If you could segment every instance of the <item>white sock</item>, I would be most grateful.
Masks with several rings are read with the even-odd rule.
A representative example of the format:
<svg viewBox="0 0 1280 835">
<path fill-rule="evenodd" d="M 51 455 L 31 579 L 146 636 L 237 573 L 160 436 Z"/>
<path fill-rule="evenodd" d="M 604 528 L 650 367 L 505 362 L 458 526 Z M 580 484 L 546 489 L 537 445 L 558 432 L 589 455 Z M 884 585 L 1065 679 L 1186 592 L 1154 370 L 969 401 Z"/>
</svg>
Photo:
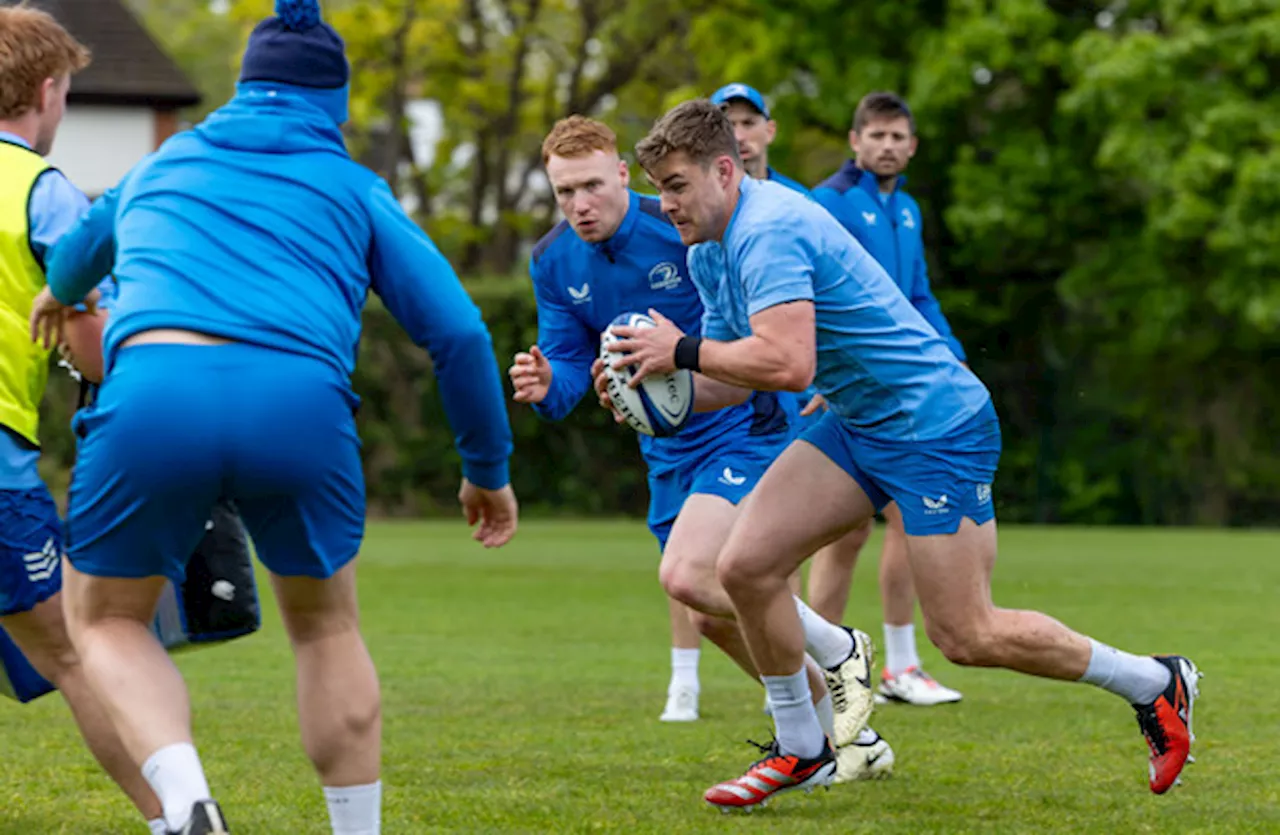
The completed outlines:
<svg viewBox="0 0 1280 835">
<path fill-rule="evenodd" d="M 813 704 L 806 670 L 803 666 L 796 673 L 786 676 L 761 676 L 769 698 L 776 727 L 778 744 L 784 753 L 806 758 L 816 757 L 824 747 L 824 733 Z"/>
<path fill-rule="evenodd" d="M 170 831 L 163 817 L 146 821 L 152 835 L 169 835 Z"/>
<path fill-rule="evenodd" d="M 913 623 L 898 626 L 885 623 L 883 627 L 885 642 L 885 668 L 891 676 L 898 676 L 910 668 L 921 666 L 917 651 Z"/>
<path fill-rule="evenodd" d="M 211 798 L 211 793 L 196 750 L 190 743 L 176 743 L 162 748 L 153 753 L 144 763 L 141 772 L 161 802 L 167 827 L 172 830 L 181 830 L 190 819 L 193 805 L 197 802 Z"/>
<path fill-rule="evenodd" d="M 691 688 L 696 691 L 699 687 L 698 667 L 700 655 L 700 648 L 687 649 L 672 647 L 671 652 L 671 662 L 672 674 L 669 689 L 673 691 L 678 688 Z"/>
<path fill-rule="evenodd" d="M 824 697 L 815 704 L 815 711 L 823 731 L 834 746 L 835 734 L 833 701 L 829 691 Z"/>
<path fill-rule="evenodd" d="M 381 794 L 382 786 L 380 780 L 371 784 L 346 787 L 327 787 L 323 789 L 329 812 L 333 835 L 380 835 Z"/>
<path fill-rule="evenodd" d="M 1137 656 L 1121 651 L 1089 638 L 1092 650 L 1088 666 L 1080 681 L 1092 684 L 1122 697 L 1133 705 L 1150 704 L 1170 684 L 1171 674 L 1167 667 L 1150 657 Z"/>
<path fill-rule="evenodd" d="M 852 636 L 844 628 L 830 623 L 815 612 L 798 597 L 794 597 L 804 632 L 807 652 L 825 669 L 834 669 L 849 658 L 854 648 Z"/>
</svg>

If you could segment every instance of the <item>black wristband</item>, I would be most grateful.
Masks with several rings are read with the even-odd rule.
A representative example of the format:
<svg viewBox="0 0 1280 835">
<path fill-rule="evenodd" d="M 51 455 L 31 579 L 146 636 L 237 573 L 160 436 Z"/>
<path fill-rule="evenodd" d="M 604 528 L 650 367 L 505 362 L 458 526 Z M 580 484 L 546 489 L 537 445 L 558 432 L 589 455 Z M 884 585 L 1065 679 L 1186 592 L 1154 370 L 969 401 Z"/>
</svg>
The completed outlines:
<svg viewBox="0 0 1280 835">
<path fill-rule="evenodd" d="M 687 369 L 695 372 L 700 371 L 700 346 L 702 341 L 701 337 L 691 336 L 686 335 L 681 337 L 677 342 L 674 353 L 674 364 L 677 369 Z"/>
</svg>

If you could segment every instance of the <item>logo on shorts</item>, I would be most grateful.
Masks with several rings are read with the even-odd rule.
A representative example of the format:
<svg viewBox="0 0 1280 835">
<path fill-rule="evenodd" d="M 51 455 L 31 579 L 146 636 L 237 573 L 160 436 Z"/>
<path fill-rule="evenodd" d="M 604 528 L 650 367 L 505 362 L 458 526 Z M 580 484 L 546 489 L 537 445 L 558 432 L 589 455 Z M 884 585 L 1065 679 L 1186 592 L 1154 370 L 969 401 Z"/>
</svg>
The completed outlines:
<svg viewBox="0 0 1280 835">
<path fill-rule="evenodd" d="M 746 475 L 736 475 L 730 467 L 725 467 L 718 480 L 722 483 L 727 485 L 736 487 L 744 484 L 746 480 Z"/>
<path fill-rule="evenodd" d="M 944 494 L 937 499 L 933 499 L 927 496 L 922 497 L 926 515 L 939 515 L 949 513 L 950 509 L 948 506 L 948 496 Z"/>
<path fill-rule="evenodd" d="M 28 554 L 23 557 L 26 571 L 31 582 L 36 583 L 50 579 L 57 569 L 59 562 L 58 546 L 55 538 L 50 537 L 41 551 Z"/>
<path fill-rule="evenodd" d="M 992 488 L 991 484 L 979 484 L 976 488 L 976 498 L 979 505 L 985 504 L 991 502 Z"/>
</svg>

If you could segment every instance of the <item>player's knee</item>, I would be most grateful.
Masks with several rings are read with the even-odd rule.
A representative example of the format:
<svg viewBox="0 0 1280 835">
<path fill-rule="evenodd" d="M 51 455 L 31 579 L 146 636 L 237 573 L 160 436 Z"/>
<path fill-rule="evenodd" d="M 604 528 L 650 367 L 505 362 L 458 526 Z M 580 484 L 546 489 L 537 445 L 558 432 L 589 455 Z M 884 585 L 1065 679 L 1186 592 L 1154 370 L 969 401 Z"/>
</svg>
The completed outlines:
<svg viewBox="0 0 1280 835">
<path fill-rule="evenodd" d="M 764 570 L 768 567 L 765 562 L 748 550 L 742 549 L 728 549 L 721 554 L 717 567 L 717 579 L 731 597 L 751 591 L 771 576 L 772 572 Z M 778 578 L 786 582 L 785 575 Z"/>
<path fill-rule="evenodd" d="M 962 666 L 992 666 L 995 648 L 989 631 L 983 628 L 979 620 L 957 621 L 948 623 L 930 622 L 926 623 L 926 631 L 931 641 L 950 662 Z"/>
<path fill-rule="evenodd" d="M 660 583 L 669 597 L 688 606 L 700 608 L 707 593 L 707 586 L 714 581 L 714 576 L 707 570 L 700 570 L 694 561 L 677 557 L 664 559 L 660 572 Z"/>
<path fill-rule="evenodd" d="M 659 578 L 661 586 L 669 597 L 687 605 L 686 596 L 686 589 L 684 579 L 684 570 L 677 559 L 664 558 L 659 570 Z"/>
</svg>

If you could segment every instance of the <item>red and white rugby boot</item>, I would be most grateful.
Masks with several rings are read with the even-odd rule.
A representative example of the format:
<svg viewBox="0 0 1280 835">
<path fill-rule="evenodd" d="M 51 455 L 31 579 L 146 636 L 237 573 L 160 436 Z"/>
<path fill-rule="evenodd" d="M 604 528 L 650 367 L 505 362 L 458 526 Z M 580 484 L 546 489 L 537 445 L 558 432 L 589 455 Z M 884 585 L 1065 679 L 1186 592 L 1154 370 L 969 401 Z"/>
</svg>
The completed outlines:
<svg viewBox="0 0 1280 835">
<path fill-rule="evenodd" d="M 1150 748 L 1149 783 L 1152 793 L 1163 794 L 1176 784 L 1185 764 L 1194 761 L 1190 756 L 1190 745 L 1195 739 L 1192 727 L 1193 704 L 1199 693 L 1199 680 L 1202 674 L 1190 660 L 1181 656 L 1154 656 L 1155 660 L 1167 667 L 1171 673 L 1171 683 L 1152 703 L 1135 706 L 1138 724 Z"/>
<path fill-rule="evenodd" d="M 726 812 L 736 808 L 749 812 L 756 807 L 766 804 L 769 799 L 784 792 L 800 789 L 810 792 L 815 788 L 829 786 L 834 778 L 837 766 L 835 751 L 828 740 L 824 740 L 824 749 L 815 758 L 805 758 L 783 753 L 775 740 L 768 745 L 750 742 L 766 753 L 765 757 L 752 764 L 742 776 L 710 788 L 703 797 L 706 801 Z"/>
</svg>

